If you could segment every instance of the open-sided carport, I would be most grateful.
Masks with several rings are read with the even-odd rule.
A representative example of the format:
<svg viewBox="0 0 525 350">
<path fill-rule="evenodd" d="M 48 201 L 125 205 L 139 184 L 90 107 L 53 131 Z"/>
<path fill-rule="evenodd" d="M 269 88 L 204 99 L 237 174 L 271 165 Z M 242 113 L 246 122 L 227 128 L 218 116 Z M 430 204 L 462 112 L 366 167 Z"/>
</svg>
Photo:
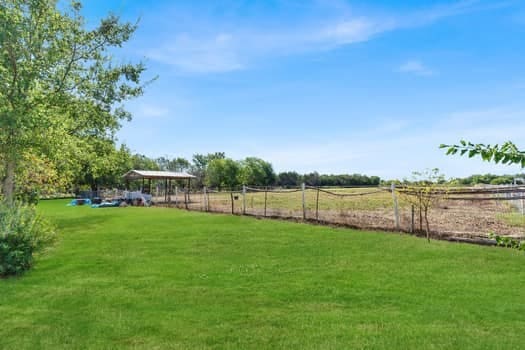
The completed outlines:
<svg viewBox="0 0 525 350">
<path fill-rule="evenodd" d="M 164 181 L 165 190 L 164 192 L 165 202 L 171 202 L 172 184 L 173 180 L 187 180 L 187 187 L 188 191 L 184 192 L 189 194 L 189 189 L 191 184 L 191 179 L 197 178 L 190 174 L 183 172 L 161 171 L 139 170 L 131 170 L 124 174 L 123 176 L 127 183 L 127 187 L 129 190 L 129 182 L 134 181 L 142 181 L 142 191 L 150 195 L 152 194 L 152 180 Z"/>
</svg>

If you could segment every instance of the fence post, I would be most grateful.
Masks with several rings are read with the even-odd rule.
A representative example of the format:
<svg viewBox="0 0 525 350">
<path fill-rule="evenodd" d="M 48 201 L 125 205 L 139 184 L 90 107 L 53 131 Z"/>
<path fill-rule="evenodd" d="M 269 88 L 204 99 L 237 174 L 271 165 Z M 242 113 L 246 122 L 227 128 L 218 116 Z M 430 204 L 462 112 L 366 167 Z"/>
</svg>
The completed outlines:
<svg viewBox="0 0 525 350">
<path fill-rule="evenodd" d="M 411 228 L 410 232 L 413 233 L 414 233 L 415 227 L 415 208 L 413 204 L 411 207 Z"/>
<path fill-rule="evenodd" d="M 242 210 L 242 214 L 245 215 L 246 213 L 246 187 L 244 184 L 242 188 L 243 205 Z"/>
<path fill-rule="evenodd" d="M 319 199 L 320 189 L 321 188 L 317 187 L 316 204 L 316 219 L 319 223 Z"/>
<path fill-rule="evenodd" d="M 303 220 L 306 220 L 306 207 L 305 190 L 305 183 L 303 182 L 301 186 L 302 194 L 302 202 L 303 216 Z"/>
<path fill-rule="evenodd" d="M 396 231 L 400 229 L 399 216 L 398 206 L 398 202 L 395 190 L 395 185 L 393 182 L 391 185 L 391 190 L 393 199 L 394 209 L 394 215 Z"/>
<path fill-rule="evenodd" d="M 267 215 L 267 197 L 268 189 L 269 188 L 265 187 L 264 196 L 264 217 L 268 216 Z"/>
<path fill-rule="evenodd" d="M 205 185 L 203 188 L 203 193 L 204 211 L 208 212 L 206 211 L 208 211 L 207 194 L 207 189 Z"/>
</svg>

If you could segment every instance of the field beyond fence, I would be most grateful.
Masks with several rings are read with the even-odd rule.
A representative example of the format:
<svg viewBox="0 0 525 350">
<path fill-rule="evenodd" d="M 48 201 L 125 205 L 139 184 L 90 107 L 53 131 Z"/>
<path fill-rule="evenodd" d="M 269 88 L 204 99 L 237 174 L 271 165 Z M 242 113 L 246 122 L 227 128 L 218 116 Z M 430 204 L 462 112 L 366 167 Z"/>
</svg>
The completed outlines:
<svg viewBox="0 0 525 350">
<path fill-rule="evenodd" d="M 191 210 L 263 217 L 301 220 L 365 229 L 412 232 L 418 234 L 425 230 L 424 217 L 417 206 L 410 205 L 403 187 L 393 189 L 389 187 L 355 187 L 335 188 L 304 186 L 286 189 L 278 188 L 245 186 L 241 191 L 221 191 L 205 188 L 198 191 L 188 191 L 175 188 L 168 193 L 158 193 L 154 198 L 155 203 Z M 483 187 L 445 188 L 433 190 L 428 196 L 440 196 L 428 213 L 428 217 L 431 236 L 435 238 L 458 240 L 486 240 L 491 233 L 512 237 L 524 237 L 525 219 L 524 212 L 525 186 L 487 186 Z"/>
</svg>

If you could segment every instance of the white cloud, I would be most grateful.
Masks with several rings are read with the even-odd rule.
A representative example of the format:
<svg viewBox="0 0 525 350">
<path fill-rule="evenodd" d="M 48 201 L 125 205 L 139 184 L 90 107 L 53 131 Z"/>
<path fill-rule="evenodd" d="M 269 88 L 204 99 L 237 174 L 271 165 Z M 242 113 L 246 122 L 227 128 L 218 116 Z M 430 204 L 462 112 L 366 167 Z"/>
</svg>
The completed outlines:
<svg viewBox="0 0 525 350">
<path fill-rule="evenodd" d="M 370 14 L 363 16 L 357 15 L 350 9 L 325 17 L 315 16 L 310 19 L 304 19 L 298 23 L 288 22 L 285 26 L 262 23 L 247 25 L 242 21 L 234 27 L 231 23 L 225 24 L 215 17 L 206 21 L 201 19 L 195 22 L 200 23 L 198 28 L 164 28 L 158 32 L 170 33 L 168 37 L 158 39 L 163 43 L 145 51 L 144 54 L 152 59 L 175 67 L 182 72 L 199 73 L 207 73 L 228 72 L 248 68 L 255 61 L 269 57 L 327 50 L 350 44 L 369 40 L 378 35 L 390 31 L 423 26 L 441 19 L 480 9 L 477 1 L 460 1 L 450 5 L 433 7 L 426 10 L 398 15 L 378 15 Z M 429 75 L 433 72 L 418 62 L 408 62 L 404 70 L 423 75 Z"/>
<path fill-rule="evenodd" d="M 167 108 L 160 106 L 148 104 L 143 104 L 139 106 L 137 113 L 140 116 L 150 118 L 156 118 L 163 117 L 168 115 L 170 111 Z"/>
<path fill-rule="evenodd" d="M 180 34 L 173 40 L 159 48 L 150 50 L 147 55 L 152 59 L 175 66 L 184 71 L 199 73 L 218 72 L 226 72 L 241 69 L 243 65 L 238 55 L 232 35 L 225 33 L 220 33 L 211 38 L 196 38 L 186 34 Z"/>
<path fill-rule="evenodd" d="M 424 64 L 417 60 L 411 60 L 402 64 L 398 69 L 399 72 L 415 74 L 415 75 L 424 76 L 431 76 L 435 74 L 435 71 L 434 71 L 426 66 Z"/>
</svg>

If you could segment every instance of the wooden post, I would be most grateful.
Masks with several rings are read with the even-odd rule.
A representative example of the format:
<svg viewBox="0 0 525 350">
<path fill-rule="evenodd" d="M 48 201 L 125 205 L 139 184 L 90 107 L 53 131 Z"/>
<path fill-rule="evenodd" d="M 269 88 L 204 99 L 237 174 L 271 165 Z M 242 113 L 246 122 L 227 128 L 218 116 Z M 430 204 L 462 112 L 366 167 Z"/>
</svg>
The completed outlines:
<svg viewBox="0 0 525 350">
<path fill-rule="evenodd" d="M 303 220 L 306 220 L 306 207 L 305 190 L 305 183 L 303 182 L 301 186 L 302 194 L 302 202 L 303 216 Z"/>
<path fill-rule="evenodd" d="M 246 213 L 246 187 L 244 184 L 242 188 L 243 205 L 242 210 L 242 214 L 245 215 Z"/>
<path fill-rule="evenodd" d="M 168 180 L 166 177 L 164 185 L 165 187 L 164 200 L 165 204 L 168 200 Z"/>
<path fill-rule="evenodd" d="M 177 208 L 178 204 L 178 188 L 179 187 L 175 186 L 175 205 Z"/>
<path fill-rule="evenodd" d="M 423 224 L 422 207 L 422 195 L 421 191 L 418 193 L 419 197 L 419 231 L 422 232 L 423 230 Z"/>
<path fill-rule="evenodd" d="M 319 199 L 320 189 L 321 188 L 317 187 L 316 204 L 316 220 L 319 221 Z"/>
<path fill-rule="evenodd" d="M 168 187 L 167 192 L 168 190 L 168 206 L 172 205 L 171 204 L 171 195 L 172 183 L 170 178 L 168 182 Z"/>
<path fill-rule="evenodd" d="M 231 213 L 233 216 L 234 212 L 234 202 L 233 189 L 230 190 L 231 204 Z"/>
<path fill-rule="evenodd" d="M 411 228 L 410 232 L 413 233 L 414 233 L 415 227 L 415 208 L 413 204 L 411 207 Z"/>
<path fill-rule="evenodd" d="M 206 188 L 204 185 L 203 190 L 203 199 L 204 207 L 204 211 L 208 211 L 207 208 L 207 201 L 206 194 L 207 190 L 206 192 Z"/>
<path fill-rule="evenodd" d="M 399 217 L 398 202 L 395 190 L 395 185 L 393 182 L 391 185 L 391 189 L 393 200 L 394 208 L 394 212 L 395 226 L 396 230 L 399 230 L 400 228 Z"/>
<path fill-rule="evenodd" d="M 191 200 L 190 198 L 191 182 L 191 178 L 188 178 L 188 184 L 187 182 L 188 188 L 187 194 L 188 198 L 188 202 L 192 201 Z"/>
<path fill-rule="evenodd" d="M 264 200 L 264 217 L 268 216 L 267 215 L 267 187 L 265 187 L 265 190 L 264 195 L 265 193 Z"/>
<path fill-rule="evenodd" d="M 184 196 L 185 202 L 185 207 L 186 211 L 188 208 L 189 194 L 189 190 L 187 187 L 185 191 L 184 194 L 185 192 L 185 198 Z"/>
</svg>

